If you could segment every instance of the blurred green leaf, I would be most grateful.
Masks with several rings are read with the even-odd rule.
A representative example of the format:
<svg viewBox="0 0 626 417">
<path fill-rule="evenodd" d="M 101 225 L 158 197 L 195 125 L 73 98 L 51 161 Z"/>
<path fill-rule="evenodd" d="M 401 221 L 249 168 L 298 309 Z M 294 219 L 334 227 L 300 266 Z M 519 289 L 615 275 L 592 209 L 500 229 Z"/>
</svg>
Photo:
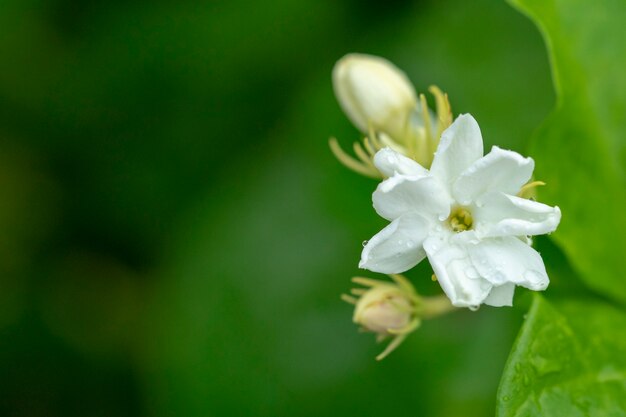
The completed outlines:
<svg viewBox="0 0 626 417">
<path fill-rule="evenodd" d="M 507 363 L 498 394 L 496 416 L 501 417 L 546 416 L 623 416 L 626 409 L 626 335 L 622 332 L 626 325 L 626 313 L 603 302 L 586 300 L 564 302 L 554 306 L 537 294 Z"/>
<path fill-rule="evenodd" d="M 558 100 L 556 110 L 544 123 L 534 138 L 532 153 L 537 162 L 537 177 L 549 184 L 542 191 L 542 200 L 561 206 L 563 213 L 562 223 L 554 238 L 567 254 L 574 267 L 588 286 L 608 296 L 626 302 L 626 288 L 624 281 L 626 266 L 623 256 L 626 250 L 626 217 L 623 213 L 626 202 L 626 183 L 624 173 L 626 162 L 626 124 L 622 121 L 626 109 L 626 78 L 622 75 L 626 62 L 625 36 L 622 25 L 626 18 L 626 3 L 620 0 L 604 0 L 596 2 L 568 1 L 511 0 L 513 4 L 529 15 L 542 31 L 550 52 Z"/>
</svg>

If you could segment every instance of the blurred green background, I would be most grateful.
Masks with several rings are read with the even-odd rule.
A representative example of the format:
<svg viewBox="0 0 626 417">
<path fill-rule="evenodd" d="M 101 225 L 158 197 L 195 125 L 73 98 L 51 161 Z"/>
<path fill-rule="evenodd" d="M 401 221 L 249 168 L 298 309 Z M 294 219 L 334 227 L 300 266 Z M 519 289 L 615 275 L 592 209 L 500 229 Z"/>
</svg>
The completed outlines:
<svg viewBox="0 0 626 417">
<path fill-rule="evenodd" d="M 351 308 L 338 297 L 350 288 L 363 242 L 385 225 L 370 206 L 375 182 L 348 171 L 333 159 L 326 142 L 334 134 L 345 147 L 360 137 L 335 102 L 329 75 L 335 61 L 348 51 L 383 55 L 406 71 L 420 92 L 435 83 L 449 93 L 454 113 L 472 112 L 481 126 L 486 143 L 525 152 L 528 139 L 555 103 L 546 53 L 537 29 L 523 16 L 501 1 L 371 1 L 301 0 L 249 1 L 0 0 L 0 393 L 1 416 L 464 416 L 493 416 L 496 390 L 506 357 L 522 319 L 523 309 L 485 308 L 475 313 L 464 311 L 427 323 L 381 364 L 373 360 L 383 347 L 351 324 Z M 425 267 L 408 274 L 424 294 L 439 292 Z"/>
</svg>

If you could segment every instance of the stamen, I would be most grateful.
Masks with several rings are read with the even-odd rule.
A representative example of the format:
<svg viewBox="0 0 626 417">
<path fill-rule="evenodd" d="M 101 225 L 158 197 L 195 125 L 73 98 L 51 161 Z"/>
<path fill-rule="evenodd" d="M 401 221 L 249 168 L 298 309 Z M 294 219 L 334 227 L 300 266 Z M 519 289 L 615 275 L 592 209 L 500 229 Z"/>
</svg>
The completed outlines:
<svg viewBox="0 0 626 417">
<path fill-rule="evenodd" d="M 453 231 L 457 233 L 465 231 L 472 229 L 473 223 L 473 219 L 470 212 L 467 208 L 463 207 L 456 207 L 452 212 L 447 221 L 449 226 Z"/>
</svg>

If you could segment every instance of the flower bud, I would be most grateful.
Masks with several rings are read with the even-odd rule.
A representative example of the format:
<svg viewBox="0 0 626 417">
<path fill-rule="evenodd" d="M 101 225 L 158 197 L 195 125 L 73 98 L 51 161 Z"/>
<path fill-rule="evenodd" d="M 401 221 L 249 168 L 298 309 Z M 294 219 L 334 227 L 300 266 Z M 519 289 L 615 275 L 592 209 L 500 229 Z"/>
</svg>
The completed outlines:
<svg viewBox="0 0 626 417">
<path fill-rule="evenodd" d="M 417 97 L 414 89 L 407 76 L 390 62 L 382 58 L 363 54 L 348 54 L 338 61 L 333 70 L 333 84 L 335 93 L 342 108 L 354 125 L 363 133 L 367 133 L 370 126 L 375 130 L 387 133 L 395 140 L 402 140 L 409 127 L 411 113 L 417 104 Z"/>
<path fill-rule="evenodd" d="M 393 285 L 380 285 L 369 290 L 357 301 L 353 321 L 368 330 L 383 335 L 389 335 L 407 328 L 415 316 L 415 304 L 405 292 Z"/>
<path fill-rule="evenodd" d="M 421 319 L 437 317 L 450 311 L 454 308 L 446 296 L 424 297 L 418 295 L 411 283 L 403 276 L 398 274 L 391 274 L 392 282 L 382 281 L 361 277 L 354 277 L 352 281 L 367 288 L 353 288 L 350 292 L 358 298 L 346 294 L 342 295 L 342 300 L 355 305 L 353 321 L 366 330 L 376 333 L 378 342 L 390 337 L 393 338 L 383 352 L 377 356 L 377 360 L 381 360 L 398 347 L 407 336 L 420 326 Z"/>
</svg>

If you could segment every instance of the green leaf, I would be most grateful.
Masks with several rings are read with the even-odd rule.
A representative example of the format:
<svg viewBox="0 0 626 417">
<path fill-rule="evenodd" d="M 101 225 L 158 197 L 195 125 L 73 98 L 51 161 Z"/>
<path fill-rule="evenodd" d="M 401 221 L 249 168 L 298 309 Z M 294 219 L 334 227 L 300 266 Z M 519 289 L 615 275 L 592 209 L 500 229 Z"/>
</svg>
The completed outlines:
<svg viewBox="0 0 626 417">
<path fill-rule="evenodd" d="M 581 416 L 626 416 L 626 335 L 623 331 L 626 327 L 626 313 L 605 303 L 592 301 L 570 301 L 554 306 L 537 294 L 508 360 L 499 390 L 496 416 L 501 417 L 552 416 L 574 417 Z"/>
<path fill-rule="evenodd" d="M 626 2 L 619 0 L 584 1 L 536 0 L 512 0 L 511 2 L 534 21 L 542 32 L 548 47 L 553 69 L 553 77 L 558 96 L 556 109 L 537 132 L 532 145 L 532 153 L 537 163 L 536 177 L 548 183 L 541 191 L 543 200 L 560 206 L 563 213 L 562 222 L 554 237 L 586 284 L 597 291 L 622 302 L 626 302 L 626 263 L 623 258 L 626 248 L 626 217 L 623 212 L 626 205 L 626 123 L 622 120 L 626 110 L 626 79 L 623 75 L 626 59 L 625 36 L 622 28 L 626 17 Z"/>
</svg>

